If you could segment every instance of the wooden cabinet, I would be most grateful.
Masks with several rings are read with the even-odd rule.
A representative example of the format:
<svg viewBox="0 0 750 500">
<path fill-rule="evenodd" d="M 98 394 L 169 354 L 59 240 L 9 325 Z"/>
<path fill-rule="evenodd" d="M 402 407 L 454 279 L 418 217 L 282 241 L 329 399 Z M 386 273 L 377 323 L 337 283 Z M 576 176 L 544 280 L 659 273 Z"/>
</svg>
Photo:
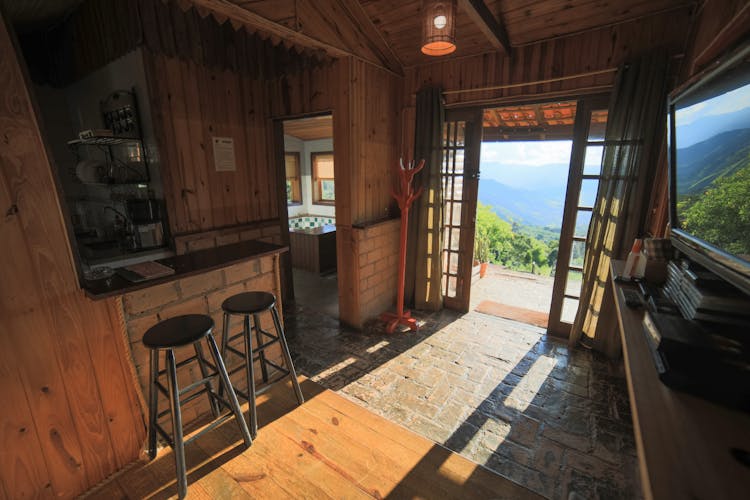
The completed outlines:
<svg viewBox="0 0 750 500">
<path fill-rule="evenodd" d="M 624 290 L 634 286 L 612 282 L 620 330 L 643 489 L 645 498 L 744 498 L 750 490 L 750 472 L 735 456 L 741 450 L 750 451 L 750 415 L 726 408 L 688 394 L 672 390 L 660 381 L 642 328 L 643 308 L 630 308 L 625 303 Z M 612 276 L 616 276 L 623 266 L 623 261 L 613 261 Z"/>
<path fill-rule="evenodd" d="M 326 225 L 318 228 L 302 229 L 291 229 L 289 234 L 290 238 L 290 248 L 293 267 L 316 273 L 321 273 L 336 270 L 336 231 L 334 226 Z"/>
</svg>

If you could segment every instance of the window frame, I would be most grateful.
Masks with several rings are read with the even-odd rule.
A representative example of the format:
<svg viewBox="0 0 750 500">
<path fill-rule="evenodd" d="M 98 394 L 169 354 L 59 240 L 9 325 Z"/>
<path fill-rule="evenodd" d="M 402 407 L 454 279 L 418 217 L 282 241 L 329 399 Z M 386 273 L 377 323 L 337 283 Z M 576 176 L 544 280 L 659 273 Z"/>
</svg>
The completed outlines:
<svg viewBox="0 0 750 500">
<path fill-rule="evenodd" d="M 284 151 L 284 162 L 286 179 L 285 184 L 292 183 L 292 198 L 290 199 L 287 193 L 287 206 L 296 206 L 304 204 L 304 199 L 302 191 L 302 179 L 301 156 L 300 152 L 294 151 Z M 296 158 L 296 164 L 297 176 L 289 176 L 287 168 L 287 156 L 291 156 Z M 298 200 L 293 198 L 295 183 L 297 188 Z"/>
<path fill-rule="evenodd" d="M 333 151 L 316 151 L 310 153 L 311 171 L 312 197 L 312 203 L 316 205 L 325 205 L 330 206 L 335 205 L 335 189 L 334 191 L 334 199 L 322 199 L 322 183 L 325 181 L 329 181 L 333 182 L 335 187 L 335 177 L 319 177 L 317 171 L 316 158 L 320 156 L 330 156 L 333 163 L 334 159 L 334 155 Z"/>
</svg>

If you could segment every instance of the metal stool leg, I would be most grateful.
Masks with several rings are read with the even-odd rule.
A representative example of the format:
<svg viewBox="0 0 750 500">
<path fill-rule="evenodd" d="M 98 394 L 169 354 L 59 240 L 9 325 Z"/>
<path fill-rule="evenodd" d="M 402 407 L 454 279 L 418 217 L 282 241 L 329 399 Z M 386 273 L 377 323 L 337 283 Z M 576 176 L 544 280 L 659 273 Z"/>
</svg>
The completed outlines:
<svg viewBox="0 0 750 500">
<path fill-rule="evenodd" d="M 227 391 L 227 396 L 229 400 L 231 408 L 240 428 L 246 448 L 251 446 L 252 440 L 248 428 L 241 411 L 234 389 L 233 389 L 225 366 L 213 336 L 210 332 L 207 336 L 208 345 L 218 372 L 223 384 Z"/>
<path fill-rule="evenodd" d="M 247 396 L 249 408 L 250 432 L 254 439 L 257 435 L 258 426 L 257 421 L 256 400 L 255 393 L 254 368 L 252 344 L 250 319 L 250 315 L 243 315 L 243 324 L 246 359 Z M 254 327 L 258 328 L 257 322 Z"/>
<path fill-rule="evenodd" d="M 149 352 L 150 356 L 149 407 L 148 440 L 148 455 L 150 459 L 154 459 L 156 455 L 156 445 L 157 439 L 156 422 L 158 411 L 158 390 L 156 385 L 158 378 L 158 351 L 152 348 Z"/>
<path fill-rule="evenodd" d="M 255 326 L 257 345 L 259 349 L 259 357 L 263 382 L 267 383 L 269 379 L 267 366 L 266 363 L 266 359 L 264 350 L 261 350 L 260 347 L 263 343 L 263 335 L 261 332 L 261 324 L 259 314 L 254 314 L 253 318 Z"/>
<path fill-rule="evenodd" d="M 204 353 L 200 341 L 194 343 L 197 360 L 202 378 L 207 380 L 204 385 L 207 388 L 211 412 L 214 418 L 218 417 L 220 413 L 220 409 L 215 396 L 216 392 L 215 392 L 210 378 L 208 378 L 208 371 L 205 362 Z"/>
<path fill-rule="evenodd" d="M 223 318 L 222 336 L 221 343 L 221 347 L 220 352 L 222 359 L 226 359 L 226 357 L 228 342 L 230 322 L 230 314 L 224 311 Z M 219 396 L 223 398 L 224 389 L 224 385 L 222 380 L 220 378 L 219 385 Z"/>
<path fill-rule="evenodd" d="M 282 351 L 289 371 L 289 375 L 298 401 L 300 405 L 304 403 L 304 398 L 298 382 L 296 373 L 293 364 L 288 346 L 276 307 L 274 306 L 271 310 L 272 315 L 275 327 L 282 347 Z"/>
<path fill-rule="evenodd" d="M 184 498 L 187 493 L 187 483 L 183 436 L 178 384 L 177 385 L 176 363 L 174 353 L 172 349 L 168 349 L 166 353 L 166 363 L 170 404 L 172 421 L 175 463 L 177 472 L 178 492 L 178 498 Z"/>
</svg>

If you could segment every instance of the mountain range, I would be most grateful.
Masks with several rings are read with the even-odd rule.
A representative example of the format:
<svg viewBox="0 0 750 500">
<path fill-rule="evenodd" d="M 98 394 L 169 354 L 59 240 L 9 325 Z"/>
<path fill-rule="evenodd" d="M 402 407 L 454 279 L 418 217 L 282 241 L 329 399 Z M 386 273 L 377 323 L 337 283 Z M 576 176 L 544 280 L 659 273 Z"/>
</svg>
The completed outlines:
<svg viewBox="0 0 750 500">
<path fill-rule="evenodd" d="M 750 128 L 744 128 L 720 133 L 704 141 L 682 149 L 677 150 L 677 191 L 680 196 L 702 192 L 717 179 L 734 174 L 739 169 L 747 166 L 750 155 Z"/>
<path fill-rule="evenodd" d="M 493 179 L 481 178 L 479 185 L 478 201 L 491 207 L 503 220 L 529 225 L 561 227 L 565 197 L 566 179 L 556 185 L 547 183 L 536 185 L 530 182 L 527 188 L 513 187 Z M 587 202 L 594 199 L 596 194 L 596 182 L 586 182 L 582 187 L 582 194 L 581 199 Z"/>
</svg>

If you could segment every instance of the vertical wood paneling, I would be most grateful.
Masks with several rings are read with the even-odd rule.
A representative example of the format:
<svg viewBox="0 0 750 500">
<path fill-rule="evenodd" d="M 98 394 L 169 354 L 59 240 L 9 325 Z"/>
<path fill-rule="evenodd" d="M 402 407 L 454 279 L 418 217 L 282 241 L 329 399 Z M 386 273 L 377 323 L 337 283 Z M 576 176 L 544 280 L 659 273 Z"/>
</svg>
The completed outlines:
<svg viewBox="0 0 750 500">
<path fill-rule="evenodd" d="M 275 167 L 270 153 L 269 124 L 263 110 L 268 99 L 263 83 L 230 71 L 214 70 L 193 63 L 144 51 L 154 114 L 162 127 L 156 127 L 160 147 L 165 197 L 176 205 L 170 211 L 170 224 L 173 234 L 200 232 L 270 219 L 278 217 Z M 236 172 L 217 172 L 214 165 L 212 137 L 233 137 L 235 148 Z"/>
<path fill-rule="evenodd" d="M 107 301 L 90 302 L 79 289 L 52 172 L 18 58 L 4 23 L 0 21 L 0 85 L 4 90 L 0 108 L 0 136 L 4 139 L 0 152 L 0 204 L 5 212 L 11 205 L 17 208 L 0 220 L 0 239 L 3 253 L 12 265 L 0 266 L 0 332 L 3 348 L 0 352 L 0 380 L 4 411 L 0 413 L 3 447 L 0 457 L 1 488 L 8 497 L 41 496 L 74 496 L 136 458 L 144 435 L 139 406 L 133 402 L 132 380 L 121 370 L 123 353 L 116 350 L 120 328 L 109 314 Z"/>
<path fill-rule="evenodd" d="M 605 28 L 598 29 L 567 37 L 514 48 L 511 58 L 500 54 L 487 54 L 407 68 L 404 101 L 405 105 L 413 105 L 415 92 L 426 84 L 442 85 L 445 90 L 468 89 L 529 82 L 617 67 L 632 56 L 663 46 L 672 54 L 680 54 L 684 47 L 690 24 L 690 9 L 683 9 Z M 612 84 L 614 76 L 610 74 L 499 90 L 446 95 L 447 106 L 459 106 L 466 103 L 475 104 L 514 96 L 526 100 L 554 92 L 576 94 L 590 87 Z"/>
</svg>

